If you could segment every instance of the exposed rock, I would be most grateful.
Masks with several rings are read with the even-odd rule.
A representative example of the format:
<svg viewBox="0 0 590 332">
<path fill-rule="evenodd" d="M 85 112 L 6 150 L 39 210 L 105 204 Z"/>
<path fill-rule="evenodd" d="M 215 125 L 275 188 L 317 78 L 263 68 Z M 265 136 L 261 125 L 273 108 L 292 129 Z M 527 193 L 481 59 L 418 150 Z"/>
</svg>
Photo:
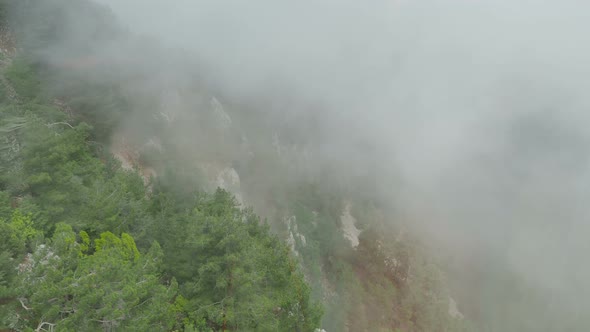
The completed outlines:
<svg viewBox="0 0 590 332">
<path fill-rule="evenodd" d="M 51 249 L 44 244 L 42 244 L 37 246 L 34 253 L 28 253 L 24 258 L 22 262 L 18 265 L 17 269 L 18 273 L 30 273 L 33 269 L 34 266 L 38 264 L 45 265 L 52 263 L 54 260 L 59 259 L 59 256 L 54 253 Z"/>
<path fill-rule="evenodd" d="M 296 216 L 289 216 L 291 217 L 284 218 L 284 222 L 287 226 L 288 232 L 289 234 L 286 241 L 292 252 L 297 256 L 299 255 L 296 246 L 297 242 L 296 239 L 299 239 L 299 243 L 302 247 L 307 245 L 306 239 L 304 235 L 298 232 L 297 221 Z"/>
<path fill-rule="evenodd" d="M 227 167 L 222 169 L 217 175 L 215 181 L 215 186 L 233 193 L 236 199 L 240 205 L 243 205 L 243 199 L 241 193 L 240 182 L 240 178 L 236 170 L 232 167 Z"/>
<path fill-rule="evenodd" d="M 2 56 L 12 58 L 17 53 L 16 42 L 14 36 L 10 30 L 5 27 L 0 27 L 0 53 L 2 53 Z"/>
<path fill-rule="evenodd" d="M 111 152 L 115 158 L 121 162 L 121 167 L 125 170 L 133 170 L 135 165 L 138 161 L 139 157 L 139 153 L 129 145 L 123 137 L 113 139 L 113 144 L 111 147 Z"/>
<path fill-rule="evenodd" d="M 450 316 L 456 319 L 464 319 L 464 316 L 458 309 L 456 301 L 451 297 L 449 297 L 449 307 L 448 312 Z"/>
<path fill-rule="evenodd" d="M 354 248 L 358 247 L 359 242 L 358 238 L 361 232 L 360 230 L 355 227 L 356 220 L 351 214 L 351 202 L 346 202 L 344 210 L 341 216 L 342 230 L 345 236 L 351 243 Z"/>
<path fill-rule="evenodd" d="M 142 178 L 144 182 L 144 185 L 148 185 L 151 179 L 157 177 L 157 175 L 156 171 L 152 167 L 146 166 L 140 166 L 139 171 Z M 151 188 L 148 188 L 150 191 L 151 192 Z"/>
<path fill-rule="evenodd" d="M 152 149 L 158 152 L 163 152 L 163 150 L 160 139 L 156 137 L 152 137 L 146 142 L 142 148 L 142 150 L 147 149 Z"/>
<path fill-rule="evenodd" d="M 132 171 L 137 170 L 142 178 L 145 185 L 149 185 L 150 179 L 157 176 L 156 172 L 152 167 L 141 164 L 140 159 L 141 154 L 140 151 L 144 148 L 150 147 L 150 144 L 157 144 L 156 141 L 152 142 L 152 140 L 144 145 L 144 147 L 140 149 L 137 148 L 128 143 L 124 136 L 115 136 L 110 150 L 114 157 L 121 162 L 121 167 L 125 170 Z"/>
<path fill-rule="evenodd" d="M 288 231 L 289 233 L 288 237 L 286 241 L 292 252 L 298 257 L 298 253 L 295 246 L 296 242 L 295 241 L 295 237 L 293 233 L 293 228 L 296 227 L 296 218 L 295 216 L 292 216 L 284 218 L 284 222 L 287 226 Z"/>
<path fill-rule="evenodd" d="M 299 254 L 296 249 L 295 244 L 295 239 L 293 234 L 290 230 L 289 232 L 289 235 L 286 241 L 287 244 L 296 257 L 297 256 L 300 255 Z"/>
<path fill-rule="evenodd" d="M 227 114 L 222 105 L 217 98 L 213 97 L 212 97 L 210 101 L 210 104 L 214 114 L 217 126 L 221 129 L 228 129 L 231 127 L 232 123 L 231 117 Z"/>
<path fill-rule="evenodd" d="M 301 234 L 299 234 L 299 237 L 301 242 L 303 246 L 306 246 L 307 245 L 305 236 Z"/>
</svg>

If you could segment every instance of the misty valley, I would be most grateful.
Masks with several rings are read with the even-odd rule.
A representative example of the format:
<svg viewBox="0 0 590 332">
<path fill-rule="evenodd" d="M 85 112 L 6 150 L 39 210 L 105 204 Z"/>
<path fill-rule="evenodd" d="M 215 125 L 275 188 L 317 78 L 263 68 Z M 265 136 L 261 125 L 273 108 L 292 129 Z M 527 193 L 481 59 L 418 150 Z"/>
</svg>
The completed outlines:
<svg viewBox="0 0 590 332">
<path fill-rule="evenodd" d="M 378 1 L 367 3 L 344 0 L 282 2 L 259 0 L 244 2 L 196 0 L 0 0 L 0 331 L 176 331 L 425 332 L 590 331 L 590 270 L 583 257 L 590 250 L 587 200 L 589 141 L 587 127 L 587 49 L 578 49 L 580 9 L 569 1 L 530 9 L 517 1 Z"/>
</svg>

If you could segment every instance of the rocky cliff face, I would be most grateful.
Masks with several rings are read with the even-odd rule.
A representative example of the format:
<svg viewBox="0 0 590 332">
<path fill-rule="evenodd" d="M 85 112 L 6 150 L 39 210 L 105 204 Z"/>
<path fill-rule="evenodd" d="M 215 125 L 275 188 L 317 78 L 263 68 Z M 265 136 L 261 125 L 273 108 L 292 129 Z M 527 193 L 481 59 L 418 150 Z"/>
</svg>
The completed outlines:
<svg viewBox="0 0 590 332">
<path fill-rule="evenodd" d="M 340 219 L 341 221 L 343 234 L 351 243 L 351 244 L 355 249 L 359 243 L 359 236 L 361 232 L 356 226 L 356 220 L 351 214 L 351 203 L 346 201 L 345 207 L 342 214 Z"/>
</svg>

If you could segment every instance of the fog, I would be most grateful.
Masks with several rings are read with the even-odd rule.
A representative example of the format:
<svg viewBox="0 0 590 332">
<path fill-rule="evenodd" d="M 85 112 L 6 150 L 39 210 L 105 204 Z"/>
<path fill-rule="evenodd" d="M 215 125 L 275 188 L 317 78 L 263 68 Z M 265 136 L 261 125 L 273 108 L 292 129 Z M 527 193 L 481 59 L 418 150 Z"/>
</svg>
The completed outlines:
<svg viewBox="0 0 590 332">
<path fill-rule="evenodd" d="M 303 113 L 318 119 L 313 144 L 321 159 L 346 174 L 375 173 L 380 197 L 412 217 L 412 228 L 454 258 L 451 273 L 459 287 L 475 273 L 489 273 L 482 265 L 497 264 L 500 274 L 514 275 L 536 294 L 520 301 L 542 301 L 544 309 L 523 314 L 520 329 L 526 329 L 528 320 L 548 320 L 547 329 L 563 326 L 566 318 L 573 330 L 580 327 L 590 307 L 590 268 L 586 255 L 590 249 L 589 165 L 590 147 L 590 94 L 590 44 L 588 40 L 590 4 L 580 1 L 431 0 L 319 1 L 233 0 L 99 0 L 111 9 L 129 31 L 166 46 L 169 53 L 184 52 L 191 55 L 216 90 L 235 105 L 254 103 L 258 100 L 276 101 L 260 111 L 269 117 L 287 119 L 290 130 L 298 130 Z M 477 275 L 480 280 L 472 281 L 464 298 L 484 303 L 483 308 L 504 307 L 502 291 L 482 296 L 487 282 L 496 276 Z M 157 61 L 149 62 L 150 75 L 159 75 Z M 181 72 L 167 75 L 170 80 L 186 79 Z M 488 319 L 506 320 L 500 313 Z M 108 53 L 111 46 L 100 45 Z"/>
</svg>

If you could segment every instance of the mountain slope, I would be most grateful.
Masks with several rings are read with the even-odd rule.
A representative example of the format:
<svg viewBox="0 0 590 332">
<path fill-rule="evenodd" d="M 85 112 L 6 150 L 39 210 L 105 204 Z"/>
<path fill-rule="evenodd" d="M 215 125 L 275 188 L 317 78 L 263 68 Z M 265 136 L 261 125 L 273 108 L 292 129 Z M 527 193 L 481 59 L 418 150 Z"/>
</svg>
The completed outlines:
<svg viewBox="0 0 590 332">
<path fill-rule="evenodd" d="M 14 23 L 22 51 L 3 72 L 5 92 L 14 87 L 15 98 L 4 99 L 1 111 L 5 150 L 0 161 L 7 170 L 0 178 L 0 187 L 6 208 L 1 216 L 5 235 L 19 240 L 3 249 L 6 287 L 2 289 L 3 325 L 15 329 L 54 327 L 58 329 L 89 324 L 94 329 L 141 329 L 148 325 L 157 330 L 202 330 L 312 331 L 321 326 L 331 331 L 399 330 L 404 331 L 461 331 L 465 322 L 449 313 L 450 302 L 444 274 L 424 246 L 409 236 L 401 236 L 403 225 L 372 195 L 370 182 L 349 178 L 320 163 L 311 135 L 285 127 L 285 122 L 266 117 L 264 112 L 235 102 L 210 88 L 190 54 L 172 54 L 122 30 L 106 10 L 83 0 L 69 7 L 63 0 L 22 2 L 13 13 L 32 25 Z M 357 229 L 358 243 L 350 241 L 345 229 Z M 103 284 L 119 285 L 95 294 L 94 288 Z M 92 282 L 78 279 L 85 275 L 97 275 Z M 321 311 L 316 302 L 324 304 L 325 314 L 320 325 Z M 44 282 L 30 287 L 33 278 L 44 278 Z M 268 226 L 248 207 L 264 216 Z M 72 31 L 83 20 L 85 29 Z M 26 237 L 16 236 L 24 228 Z M 13 273 L 20 263 L 22 272 Z"/>
</svg>

